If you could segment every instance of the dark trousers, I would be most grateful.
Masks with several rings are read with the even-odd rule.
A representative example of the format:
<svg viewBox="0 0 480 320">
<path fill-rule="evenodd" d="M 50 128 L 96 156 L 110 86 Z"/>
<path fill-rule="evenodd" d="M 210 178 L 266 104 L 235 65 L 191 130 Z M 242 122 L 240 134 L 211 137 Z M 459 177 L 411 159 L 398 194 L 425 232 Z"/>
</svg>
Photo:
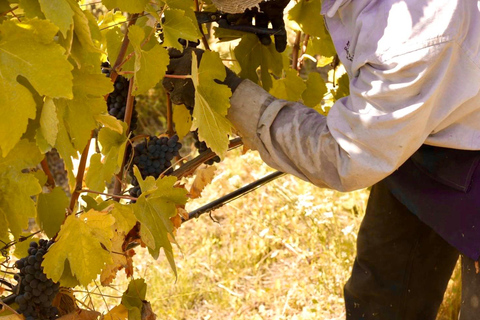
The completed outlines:
<svg viewBox="0 0 480 320">
<path fill-rule="evenodd" d="M 449 280 L 460 253 L 444 240 L 428 226 L 422 222 L 391 194 L 384 182 L 380 182 L 372 188 L 365 216 L 357 238 L 357 255 L 350 278 L 344 288 L 347 320 L 371 319 L 378 320 L 434 320 L 436 316 Z M 480 276 L 475 273 L 474 261 L 462 255 L 462 297 L 461 320 L 480 320 Z"/>
</svg>

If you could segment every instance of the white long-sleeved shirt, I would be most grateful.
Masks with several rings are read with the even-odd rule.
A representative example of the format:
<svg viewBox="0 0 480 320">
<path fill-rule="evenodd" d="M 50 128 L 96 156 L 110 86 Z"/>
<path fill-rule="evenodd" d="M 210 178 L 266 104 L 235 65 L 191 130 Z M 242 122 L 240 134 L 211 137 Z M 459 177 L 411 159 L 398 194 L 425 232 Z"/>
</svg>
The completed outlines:
<svg viewBox="0 0 480 320">
<path fill-rule="evenodd" d="M 322 11 L 338 54 L 348 73 L 350 80 L 350 95 L 335 102 L 327 117 L 299 103 L 275 99 L 258 86 L 247 80 L 243 81 L 233 94 L 228 117 L 247 143 L 258 151 L 265 162 L 276 169 L 295 175 L 318 186 L 347 191 L 370 186 L 386 177 L 399 167 L 423 144 L 457 149 L 480 150 L 480 2 L 476 0 L 323 0 Z"/>
</svg>

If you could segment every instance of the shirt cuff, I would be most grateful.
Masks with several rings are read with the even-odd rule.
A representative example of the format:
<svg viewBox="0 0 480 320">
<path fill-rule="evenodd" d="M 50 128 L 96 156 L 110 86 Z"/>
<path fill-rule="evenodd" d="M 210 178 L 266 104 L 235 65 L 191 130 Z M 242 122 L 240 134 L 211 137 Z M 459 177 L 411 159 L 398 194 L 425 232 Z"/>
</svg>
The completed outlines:
<svg viewBox="0 0 480 320">
<path fill-rule="evenodd" d="M 251 149 L 258 150 L 262 145 L 257 133 L 259 121 L 265 109 L 275 98 L 258 85 L 247 79 L 242 81 L 233 94 L 230 100 L 232 106 L 228 109 L 228 113 L 227 117 L 236 129 L 241 137 L 245 145 Z"/>
</svg>

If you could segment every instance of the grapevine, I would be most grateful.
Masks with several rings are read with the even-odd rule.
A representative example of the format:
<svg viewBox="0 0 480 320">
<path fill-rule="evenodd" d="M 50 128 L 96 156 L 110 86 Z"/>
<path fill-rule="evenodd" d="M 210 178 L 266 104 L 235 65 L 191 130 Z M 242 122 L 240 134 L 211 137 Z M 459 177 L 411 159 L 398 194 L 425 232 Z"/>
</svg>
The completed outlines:
<svg viewBox="0 0 480 320">
<path fill-rule="evenodd" d="M 329 92 L 324 81 L 337 81 L 319 77 L 318 69 L 330 66 L 302 63 L 306 55 L 324 61 L 334 56 L 334 50 L 321 20 L 318 0 L 300 0 L 288 13 L 289 19 L 297 23 L 296 30 L 287 30 L 296 40 L 293 45 L 288 43 L 282 14 L 287 0 L 266 15 L 265 4 L 244 14 L 228 14 L 208 1 L 186 0 L 165 2 L 153 0 L 56 1 L 54 6 L 48 1 L 0 1 L 0 84 L 3 88 L 0 97 L 0 224 L 0 302 L 30 320 L 70 319 L 88 311 L 94 313 L 91 318 L 116 318 L 115 310 L 119 308 L 134 318 L 151 312 L 146 296 L 147 283 L 135 277 L 132 256 L 143 246 L 156 259 L 164 253 L 176 276 L 175 255 L 171 242 L 182 222 L 218 207 L 281 175 L 277 173 L 226 196 L 188 215 L 184 209 L 187 202 L 199 196 L 208 182 L 200 183 L 195 197 L 185 184 L 186 177 L 201 181 L 201 171 L 215 172 L 213 164 L 222 162 L 229 150 L 243 145 L 227 118 L 231 91 L 224 83 L 226 66 L 231 68 L 243 78 L 248 78 L 279 98 L 295 97 L 314 108 L 329 106 L 325 102 L 335 94 L 342 96 L 345 87 Z M 95 284 L 96 294 L 105 297 L 97 284 L 119 286 L 115 279 L 120 270 L 131 280 L 117 305 L 103 299 L 109 315 L 85 309 L 85 301 L 78 301 L 73 292 L 88 292 Z M 180 108 L 171 104 L 179 102 L 168 94 L 165 104 L 153 91 L 163 93 L 162 82 L 168 78 L 177 85 L 187 84 L 192 89 L 190 105 Z M 178 74 L 170 74 L 173 48 L 180 53 L 196 48 L 206 51 L 198 64 L 190 64 Z M 49 240 L 32 238 L 27 255 L 16 261 L 13 257 L 21 252 L 21 242 L 35 235 Z M 222 48 L 221 41 L 240 40 L 230 49 Z M 304 75 L 314 72 L 319 80 L 313 86 Z M 286 45 L 292 47 L 292 63 L 284 63 L 287 57 Z M 162 123 L 157 128 L 146 128 L 145 123 Z M 305 86 L 290 86 L 291 77 Z M 314 33 L 309 21 L 314 21 L 319 33 Z M 191 152 L 182 146 L 191 144 L 196 147 Z M 268 17 L 272 12 L 278 17 L 274 21 Z M 309 51 L 321 47 L 323 52 Z M 297 44 L 304 42 L 301 52 Z"/>
</svg>

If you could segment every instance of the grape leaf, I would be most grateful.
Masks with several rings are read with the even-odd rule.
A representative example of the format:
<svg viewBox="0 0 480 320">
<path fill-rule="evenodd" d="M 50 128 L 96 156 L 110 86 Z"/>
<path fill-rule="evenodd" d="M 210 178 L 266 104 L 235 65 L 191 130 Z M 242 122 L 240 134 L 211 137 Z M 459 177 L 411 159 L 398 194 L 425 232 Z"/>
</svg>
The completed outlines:
<svg viewBox="0 0 480 320">
<path fill-rule="evenodd" d="M 38 17 L 43 18 L 43 14 L 40 7 L 38 0 L 19 0 L 19 4 L 21 8 L 25 10 L 25 16 L 28 18 L 33 18 Z"/>
<path fill-rule="evenodd" d="M 110 212 L 115 219 L 115 226 L 117 231 L 127 233 L 135 226 L 137 220 L 134 214 L 133 209 L 130 205 L 123 205 L 117 202 L 109 201 L 108 203 L 113 204 L 113 208 Z"/>
<path fill-rule="evenodd" d="M 303 91 L 307 88 L 303 80 L 297 75 L 297 70 L 290 69 L 285 72 L 286 77 L 278 80 L 274 80 L 272 88 L 269 93 L 277 98 L 292 101 L 298 101 L 301 99 Z"/>
<path fill-rule="evenodd" d="M 141 279 L 132 279 L 123 295 L 121 304 L 128 309 L 128 319 L 140 319 L 143 303 L 146 297 L 147 285 L 144 279 L 140 278 Z"/>
<path fill-rule="evenodd" d="M 345 73 L 337 79 L 336 80 L 336 90 L 333 91 L 333 95 L 335 100 L 337 100 L 341 98 L 349 95 L 349 78 L 347 73 Z"/>
<path fill-rule="evenodd" d="M 315 72 L 311 72 L 308 77 L 306 84 L 307 88 L 302 94 L 302 98 L 305 105 L 309 107 L 313 108 L 320 104 L 324 96 L 327 92 L 327 88 L 325 83 L 319 73 Z"/>
<path fill-rule="evenodd" d="M 142 188 L 142 194 L 133 206 L 135 215 L 141 224 L 141 229 L 140 233 L 143 242 L 147 245 L 152 256 L 157 259 L 159 255 L 160 248 L 163 248 L 174 273 L 176 274 L 176 269 L 174 261 L 172 247 L 168 235 L 173 236 L 173 224 L 169 219 L 176 215 L 176 205 L 184 205 L 187 200 L 185 189 L 173 187 L 177 177 L 169 176 L 158 178 L 155 183 L 155 187 L 144 192 Z M 137 176 L 139 183 L 143 182 L 141 176 Z"/>
<path fill-rule="evenodd" d="M 62 0 L 39 0 L 39 2 L 41 9 L 45 15 L 46 18 L 52 22 L 58 27 L 60 31 L 65 37 L 70 27 L 73 22 L 73 17 L 74 13 L 71 7 L 66 1 Z"/>
<path fill-rule="evenodd" d="M 78 2 L 75 0 L 64 0 L 67 1 L 71 8 L 74 13 L 73 17 L 74 29 L 75 34 L 80 42 L 87 50 L 95 52 L 96 51 L 102 53 L 102 52 L 94 43 L 92 37 L 92 31 L 90 27 L 89 21 L 85 14 L 79 6 Z"/>
<path fill-rule="evenodd" d="M 37 223 L 49 238 L 53 238 L 60 229 L 60 227 L 65 219 L 66 209 L 69 205 L 69 199 L 61 187 L 56 187 L 49 193 L 42 193 L 38 196 L 37 205 L 37 218 L 36 216 Z"/>
<path fill-rule="evenodd" d="M 124 130 L 124 127 L 125 123 L 123 121 L 119 120 L 112 116 L 108 114 L 100 114 L 95 116 L 95 119 L 104 126 L 120 134 L 122 134 Z"/>
<path fill-rule="evenodd" d="M 102 2 L 109 10 L 113 10 L 114 8 L 118 8 L 122 11 L 125 11 L 129 13 L 138 13 L 142 12 L 147 4 L 148 4 L 149 0 L 102 0 Z"/>
<path fill-rule="evenodd" d="M 227 135 L 231 133 L 231 124 L 225 117 L 230 106 L 230 101 L 231 91 L 227 86 L 216 83 L 215 80 L 223 81 L 226 76 L 226 71 L 218 53 L 209 51 L 204 51 L 199 67 L 197 69 L 197 58 L 195 54 L 192 54 L 192 80 L 195 87 L 195 105 L 193 113 L 193 123 L 194 127 L 198 128 L 199 141 L 205 141 L 208 147 L 223 159 L 228 147 L 229 140 Z"/>
<path fill-rule="evenodd" d="M 121 304 L 116 306 L 112 309 L 104 316 L 104 320 L 127 320 L 128 318 L 128 309 L 123 305 Z"/>
<path fill-rule="evenodd" d="M 191 187 L 189 194 L 190 194 L 190 198 L 194 199 L 200 197 L 203 190 L 208 184 L 210 184 L 214 177 L 215 170 L 216 170 L 215 166 L 205 166 L 205 167 L 197 169 L 195 172 L 196 175 Z"/>
<path fill-rule="evenodd" d="M 107 263 L 106 267 L 102 271 L 100 275 L 100 281 L 103 286 L 109 285 L 115 279 L 117 272 L 123 268 L 128 268 L 128 262 L 122 246 L 125 239 L 125 232 L 115 232 L 112 241 L 111 255 L 112 263 Z M 130 256 L 128 259 L 132 260 Z"/>
<path fill-rule="evenodd" d="M 113 175 L 118 172 L 122 164 L 126 146 L 127 138 L 125 134 L 121 134 L 108 128 L 103 128 L 99 131 L 98 140 L 102 148 L 102 154 L 106 157 L 102 158 L 100 154 L 94 154 L 90 160 L 90 166 L 85 177 L 85 182 L 88 188 L 95 191 L 103 192 L 106 186 L 104 182 L 110 182 Z M 126 125 L 122 128 L 126 131 Z"/>
<path fill-rule="evenodd" d="M 53 99 L 47 97 L 44 103 L 40 119 L 40 129 L 44 137 L 48 143 L 52 146 L 56 145 L 55 144 L 58 132 L 58 123 L 59 121 L 56 112 L 56 107 Z"/>
<path fill-rule="evenodd" d="M 41 192 L 42 188 L 33 174 L 23 173 L 20 171 L 23 169 L 36 166 L 43 158 L 35 144 L 22 139 L 12 150 L 9 154 L 0 158 L 0 223 L 0 235 L 4 235 L 9 228 L 11 233 L 17 238 L 28 225 L 29 219 L 35 216 L 35 204 L 31 197 Z"/>
<path fill-rule="evenodd" d="M 37 244 L 39 239 L 35 237 L 30 233 L 26 232 L 22 232 L 20 236 L 21 237 L 25 237 L 25 241 L 17 241 L 15 244 L 15 249 L 13 254 L 19 259 L 28 256 L 28 250 L 30 247 L 30 242 L 36 242 Z"/>
<path fill-rule="evenodd" d="M 320 37 L 309 37 L 307 47 L 306 54 L 313 56 L 320 56 L 324 58 L 317 62 L 318 66 L 322 67 L 332 62 L 336 52 L 334 45 L 329 35 L 326 33 L 324 37 L 318 38 Z M 322 64 L 322 60 L 324 60 Z"/>
<path fill-rule="evenodd" d="M 118 26 L 110 29 L 105 35 L 107 45 L 107 49 L 108 55 L 112 59 L 116 59 L 120 51 L 122 44 L 124 35 Z M 131 59 L 125 63 L 122 67 L 123 70 L 134 70 L 135 59 Z M 128 46 L 126 54 L 127 56 L 134 51 L 132 46 Z M 112 65 L 115 61 L 111 61 Z"/>
<path fill-rule="evenodd" d="M 186 105 L 174 105 L 173 110 L 173 121 L 175 125 L 175 130 L 179 138 L 179 139 L 183 139 L 188 132 L 190 131 L 192 124 L 192 118 L 189 111 L 185 106 Z"/>
<path fill-rule="evenodd" d="M 267 46 L 261 44 L 257 36 L 253 34 L 245 34 L 242 38 L 240 42 L 233 51 L 236 58 L 241 68 L 239 75 L 242 78 L 247 78 L 258 84 L 259 80 L 257 73 L 257 70 L 260 66 L 260 78 L 263 88 L 267 91 L 271 89 L 272 83 L 270 72 L 276 76 L 281 78 L 283 67 L 283 62 L 282 55 L 277 52 L 273 43 Z"/>
<path fill-rule="evenodd" d="M 299 28 L 305 33 L 312 36 L 321 37 L 321 32 L 319 26 L 324 25 L 323 18 L 320 12 L 321 12 L 321 0 L 300 0 L 288 13 L 288 19 L 297 23 Z"/>
<path fill-rule="evenodd" d="M 74 70 L 74 87 L 73 85 L 74 97 L 72 100 L 65 100 L 67 107 L 65 110 L 64 119 L 68 129 L 71 139 L 78 151 L 83 149 L 90 137 L 91 131 L 97 126 L 95 118 L 99 115 L 107 112 L 107 107 L 103 96 L 112 91 L 112 84 L 110 80 L 101 74 L 90 74 L 85 71 Z"/>
<path fill-rule="evenodd" d="M 110 253 L 106 250 L 110 250 L 112 245 L 111 240 L 113 236 L 112 226 L 115 221 L 113 217 L 107 213 L 92 210 L 79 216 L 70 215 L 62 226 L 55 243 L 49 250 L 44 259 L 42 265 L 47 276 L 55 281 L 59 281 L 65 269 L 65 261 L 69 260 L 72 275 L 76 277 L 81 285 L 86 286 L 99 274 L 104 267 L 106 263 L 111 263 L 111 258 Z M 74 250 L 71 249 L 72 245 L 76 246 Z"/>
<path fill-rule="evenodd" d="M 0 14 L 10 10 L 10 5 L 8 1 L 6 0 L 0 0 Z"/>
<path fill-rule="evenodd" d="M 0 34 L 2 38 L 0 45 L 0 85 L 2 89 L 0 95 L 0 136 L 0 148 L 5 155 L 18 141 L 27 128 L 28 120 L 36 117 L 36 107 L 31 93 L 23 86 L 17 82 L 17 76 L 24 76 L 39 94 L 54 97 L 72 98 L 72 67 L 64 54 L 64 49 L 52 40 L 59 28 L 45 20 L 32 20 L 32 23 L 16 23 L 12 21 L 6 21 L 0 25 Z"/>
<path fill-rule="evenodd" d="M 165 48 L 157 45 L 148 51 L 143 50 L 141 45 L 145 37 L 145 32 L 140 26 L 132 25 L 129 29 L 129 38 L 134 49 L 135 54 L 134 77 L 134 95 L 137 95 L 145 93 L 151 88 L 155 86 L 163 77 L 167 69 L 167 66 L 169 62 L 169 56 Z"/>
<path fill-rule="evenodd" d="M 201 35 L 199 34 L 198 27 L 195 22 L 190 19 L 184 10 L 176 9 L 168 9 L 164 11 L 165 21 L 162 26 L 163 28 L 163 33 L 164 41 L 163 45 L 169 47 L 173 47 L 179 50 L 183 50 L 182 45 L 178 41 L 178 39 L 184 39 L 190 41 L 197 41 Z"/>
</svg>

